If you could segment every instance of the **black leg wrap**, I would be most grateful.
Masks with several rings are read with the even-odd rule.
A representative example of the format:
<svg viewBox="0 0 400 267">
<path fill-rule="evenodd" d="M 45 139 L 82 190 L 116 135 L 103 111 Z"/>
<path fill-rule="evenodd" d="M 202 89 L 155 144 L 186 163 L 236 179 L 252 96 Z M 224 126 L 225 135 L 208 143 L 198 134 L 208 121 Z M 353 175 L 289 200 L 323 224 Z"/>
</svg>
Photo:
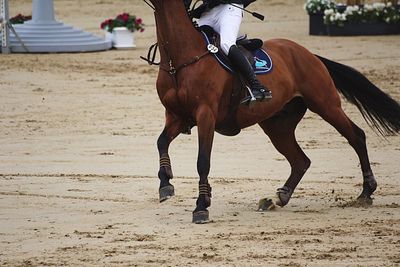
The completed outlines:
<svg viewBox="0 0 400 267">
<path fill-rule="evenodd" d="M 199 196 L 196 202 L 197 207 L 196 208 L 193 212 L 192 222 L 198 224 L 206 223 L 209 222 L 209 212 L 207 209 L 211 204 L 211 193 L 212 189 L 210 185 L 208 183 L 206 184 L 200 184 L 199 187 Z"/>
<path fill-rule="evenodd" d="M 171 166 L 170 159 L 168 154 L 163 154 L 160 158 L 160 167 L 164 167 L 171 168 Z"/>
<path fill-rule="evenodd" d="M 211 204 L 211 197 L 212 197 L 211 193 L 212 189 L 210 185 L 208 184 L 200 184 L 199 187 L 199 196 L 196 202 L 196 204 L 197 206 L 195 211 L 204 210 L 206 210 Z"/>
<path fill-rule="evenodd" d="M 200 195 L 205 195 L 211 198 L 212 197 L 211 193 L 212 189 L 210 185 L 208 184 L 200 184 L 199 187 L 199 195 L 202 196 Z"/>
<path fill-rule="evenodd" d="M 168 181 L 173 178 L 173 175 L 171 167 L 170 159 L 167 153 L 165 153 L 160 156 L 160 169 L 158 173 L 158 176 L 160 180 L 159 199 L 160 203 L 174 196 L 174 189 L 173 185 Z"/>
<path fill-rule="evenodd" d="M 173 178 L 173 175 L 171 166 L 170 159 L 167 153 L 165 153 L 160 156 L 160 170 L 159 168 L 158 176 L 160 180 L 160 188 L 170 185 L 169 180 Z"/>
<path fill-rule="evenodd" d="M 276 202 L 275 204 L 281 207 L 282 207 L 288 204 L 289 201 L 293 192 L 293 190 L 286 186 L 281 187 L 283 188 L 278 188 L 277 193 L 276 192 L 277 196 Z"/>
<path fill-rule="evenodd" d="M 366 194 L 372 195 L 376 189 L 377 187 L 377 183 L 375 178 L 372 172 L 365 174 L 363 176 L 364 183 L 363 181 L 363 192 L 364 190 Z"/>
<path fill-rule="evenodd" d="M 364 174 L 363 190 L 359 197 L 357 199 L 360 204 L 372 205 L 373 201 L 373 200 L 371 197 L 372 193 L 373 194 L 377 187 L 377 183 L 375 178 L 372 172 L 370 172 Z"/>
</svg>

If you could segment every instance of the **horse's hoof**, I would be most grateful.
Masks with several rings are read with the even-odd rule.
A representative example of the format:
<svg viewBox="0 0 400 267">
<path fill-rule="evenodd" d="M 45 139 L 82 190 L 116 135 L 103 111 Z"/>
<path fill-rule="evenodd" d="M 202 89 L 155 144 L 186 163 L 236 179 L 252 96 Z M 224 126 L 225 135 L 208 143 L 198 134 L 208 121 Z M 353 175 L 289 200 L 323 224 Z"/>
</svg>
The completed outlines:
<svg viewBox="0 0 400 267">
<path fill-rule="evenodd" d="M 371 206 L 373 203 L 373 199 L 369 196 L 360 195 L 357 199 L 356 202 L 359 206 Z"/>
<path fill-rule="evenodd" d="M 209 222 L 209 211 L 205 210 L 207 211 L 199 211 L 193 212 L 193 217 L 192 222 L 196 224 L 204 224 Z"/>
<path fill-rule="evenodd" d="M 268 198 L 264 198 L 259 201 L 258 210 L 259 211 L 265 211 L 272 210 L 276 208 L 276 206 L 273 200 Z"/>
<path fill-rule="evenodd" d="M 168 185 L 168 186 L 163 187 L 159 189 L 159 201 L 162 202 L 169 199 L 173 196 L 174 196 L 174 187 L 172 185 Z"/>
</svg>

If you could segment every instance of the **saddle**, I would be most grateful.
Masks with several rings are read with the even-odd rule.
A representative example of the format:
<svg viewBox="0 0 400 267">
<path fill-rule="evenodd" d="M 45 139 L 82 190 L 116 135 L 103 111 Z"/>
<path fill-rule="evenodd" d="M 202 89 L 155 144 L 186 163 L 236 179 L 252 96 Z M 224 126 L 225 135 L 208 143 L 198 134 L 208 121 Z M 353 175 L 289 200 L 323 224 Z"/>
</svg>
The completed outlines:
<svg viewBox="0 0 400 267">
<path fill-rule="evenodd" d="M 245 35 L 238 38 L 236 44 L 242 51 L 249 61 L 253 67 L 255 74 L 259 75 L 268 73 L 272 71 L 273 67 L 272 60 L 268 53 L 262 49 L 263 41 L 259 39 L 248 39 L 246 35 Z M 221 52 L 220 45 L 220 37 L 218 33 L 214 31 L 212 27 L 206 25 L 199 27 L 199 29 L 203 36 L 211 53 L 212 53 L 218 62 L 228 71 L 233 74 L 235 73 L 234 68 L 227 56 Z"/>
</svg>

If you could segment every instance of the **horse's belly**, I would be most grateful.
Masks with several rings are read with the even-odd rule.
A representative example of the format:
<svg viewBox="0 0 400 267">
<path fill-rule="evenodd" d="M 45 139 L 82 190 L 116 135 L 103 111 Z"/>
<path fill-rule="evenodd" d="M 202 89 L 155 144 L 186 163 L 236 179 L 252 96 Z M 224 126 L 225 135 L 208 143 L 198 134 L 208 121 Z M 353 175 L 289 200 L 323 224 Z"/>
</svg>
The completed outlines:
<svg viewBox="0 0 400 267">
<path fill-rule="evenodd" d="M 242 130 L 238 127 L 236 128 L 222 127 L 220 128 L 216 128 L 216 130 L 215 131 L 222 135 L 229 136 L 233 136 L 238 135 L 241 131 Z"/>
</svg>

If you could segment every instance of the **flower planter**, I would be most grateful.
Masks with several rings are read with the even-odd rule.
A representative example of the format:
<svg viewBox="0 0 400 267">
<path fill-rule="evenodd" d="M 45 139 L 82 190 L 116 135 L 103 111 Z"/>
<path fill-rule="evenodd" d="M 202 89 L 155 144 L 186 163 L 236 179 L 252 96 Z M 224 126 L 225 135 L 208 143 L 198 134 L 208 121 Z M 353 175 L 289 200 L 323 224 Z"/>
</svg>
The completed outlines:
<svg viewBox="0 0 400 267">
<path fill-rule="evenodd" d="M 327 35 L 327 28 L 325 24 L 324 23 L 324 18 L 323 20 L 324 14 L 322 13 L 319 13 L 315 14 L 309 14 L 309 34 L 312 35 Z"/>
<path fill-rule="evenodd" d="M 118 49 L 131 49 L 136 47 L 135 40 L 134 32 L 132 32 L 125 27 L 118 27 L 114 28 L 112 33 L 106 32 L 106 39 L 111 40 L 113 44 L 113 48 L 114 47 Z"/>
<path fill-rule="evenodd" d="M 309 14 L 309 35 L 318 35 L 341 36 L 347 36 L 370 35 L 387 35 L 400 34 L 400 24 L 390 24 L 382 22 L 368 23 L 354 23 L 346 22 L 344 26 L 342 27 L 334 25 L 328 25 L 324 24 L 323 18 L 323 14 Z"/>
<path fill-rule="evenodd" d="M 382 22 L 378 22 L 376 23 L 347 23 L 342 27 L 334 25 L 326 25 L 327 31 L 327 35 L 332 36 L 346 36 L 369 35 L 383 35 L 400 34 L 400 24 L 389 24 Z"/>
</svg>

